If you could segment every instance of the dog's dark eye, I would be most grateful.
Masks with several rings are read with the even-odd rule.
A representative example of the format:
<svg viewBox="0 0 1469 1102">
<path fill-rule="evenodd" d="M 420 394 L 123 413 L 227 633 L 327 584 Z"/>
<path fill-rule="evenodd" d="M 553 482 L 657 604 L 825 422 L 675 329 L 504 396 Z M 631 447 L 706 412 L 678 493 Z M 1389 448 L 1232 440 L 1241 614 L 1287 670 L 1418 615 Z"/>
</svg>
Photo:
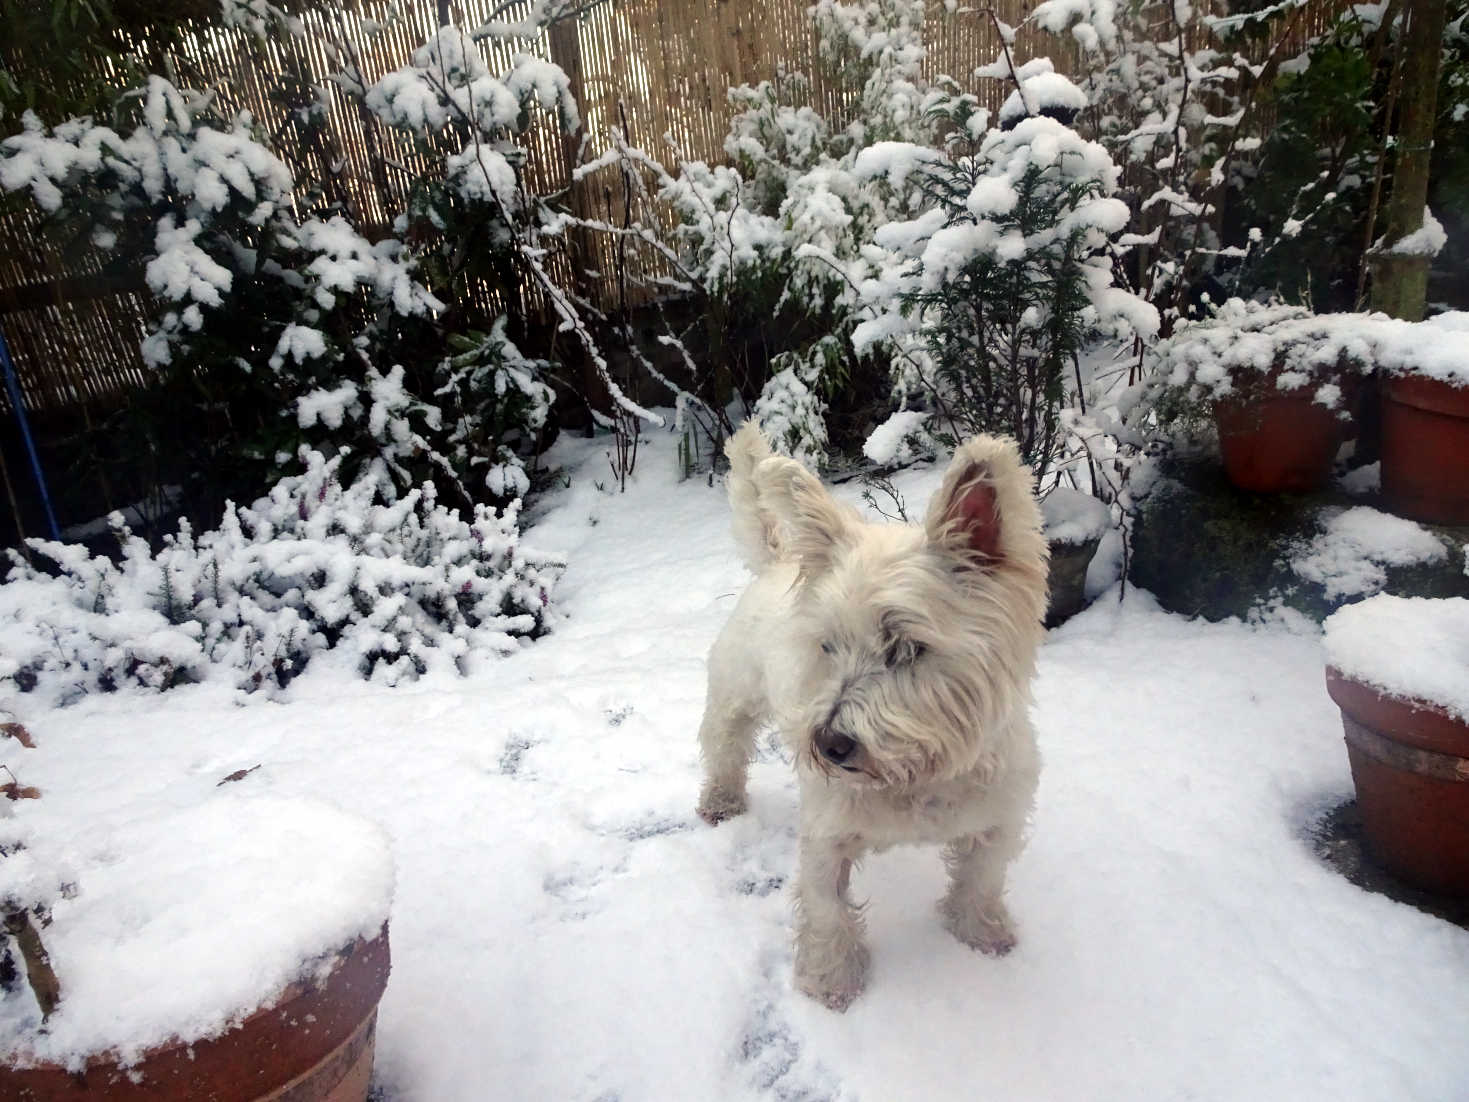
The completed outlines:
<svg viewBox="0 0 1469 1102">
<path fill-rule="evenodd" d="M 831 655 L 835 653 L 835 646 L 830 642 L 825 641 L 821 643 L 820 650 L 827 655 Z"/>
<path fill-rule="evenodd" d="M 891 668 L 913 664 L 926 653 L 927 649 L 925 645 L 919 642 L 901 638 L 895 638 L 888 643 L 885 653 L 885 661 L 887 666 Z"/>
</svg>

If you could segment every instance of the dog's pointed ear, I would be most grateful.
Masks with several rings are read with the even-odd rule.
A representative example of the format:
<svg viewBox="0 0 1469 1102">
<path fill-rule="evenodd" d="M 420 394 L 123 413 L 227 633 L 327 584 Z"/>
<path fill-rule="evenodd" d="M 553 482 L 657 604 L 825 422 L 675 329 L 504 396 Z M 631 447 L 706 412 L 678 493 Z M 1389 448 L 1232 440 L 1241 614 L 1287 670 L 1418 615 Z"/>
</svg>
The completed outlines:
<svg viewBox="0 0 1469 1102">
<path fill-rule="evenodd" d="M 967 565 L 981 567 L 998 561 L 1003 557 L 1005 520 L 1001 509 L 996 467 L 1004 457 L 994 453 L 999 442 L 986 438 L 977 438 L 958 450 L 945 475 L 942 485 L 931 501 L 924 524 L 930 541 L 957 556 Z"/>
<path fill-rule="evenodd" d="M 828 569 L 838 550 L 850 540 L 852 517 L 826 490 L 817 478 L 794 460 L 778 456 L 763 460 L 754 471 L 754 479 L 759 489 L 759 505 L 768 529 L 775 533 L 781 552 L 799 560 L 802 576 L 813 576 Z"/>
</svg>

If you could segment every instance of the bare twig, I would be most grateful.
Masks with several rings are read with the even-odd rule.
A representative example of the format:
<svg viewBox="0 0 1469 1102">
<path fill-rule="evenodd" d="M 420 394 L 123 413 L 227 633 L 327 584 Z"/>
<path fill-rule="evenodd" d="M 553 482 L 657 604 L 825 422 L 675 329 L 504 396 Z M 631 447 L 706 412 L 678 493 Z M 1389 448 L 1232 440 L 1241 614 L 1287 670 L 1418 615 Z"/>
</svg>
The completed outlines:
<svg viewBox="0 0 1469 1102">
<path fill-rule="evenodd" d="M 14 939 L 26 966 L 28 982 L 36 999 L 44 1022 L 55 1011 L 61 999 L 61 985 L 51 965 L 49 956 L 27 910 L 19 907 L 5 910 L 3 919 L 5 932 Z"/>
<path fill-rule="evenodd" d="M 220 787 L 227 783 L 236 782 L 242 780 L 250 774 L 261 768 L 260 763 L 253 766 L 233 771 L 217 782 L 216 787 Z"/>
<path fill-rule="evenodd" d="M 978 9 L 978 14 L 988 15 L 995 28 L 1012 79 L 1026 116 L 1032 116 L 1033 112 L 1026 97 L 1011 54 L 1005 32 L 996 12 L 993 8 Z"/>
</svg>

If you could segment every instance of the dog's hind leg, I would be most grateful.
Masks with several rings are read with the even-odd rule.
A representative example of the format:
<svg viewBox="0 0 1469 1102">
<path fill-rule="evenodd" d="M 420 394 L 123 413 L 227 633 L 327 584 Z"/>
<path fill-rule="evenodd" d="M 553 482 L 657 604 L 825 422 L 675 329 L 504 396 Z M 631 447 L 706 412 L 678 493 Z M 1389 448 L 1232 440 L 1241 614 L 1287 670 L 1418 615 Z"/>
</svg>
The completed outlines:
<svg viewBox="0 0 1469 1102">
<path fill-rule="evenodd" d="M 963 836 L 950 842 L 943 856 L 950 875 L 949 888 L 939 907 L 945 927 L 964 944 L 991 955 L 1005 955 L 1015 946 L 1016 938 L 1011 919 L 1003 900 L 1005 876 L 1008 865 L 1024 846 L 1022 822 L 993 827 L 980 834 Z"/>
<path fill-rule="evenodd" d="M 847 898 L 851 869 L 860 852 L 856 845 L 840 839 L 802 837 L 797 894 L 797 930 L 795 948 L 795 983 L 802 992 L 836 1010 L 844 1010 L 864 989 L 871 954 L 863 940 L 863 926 L 860 912 Z"/>
<path fill-rule="evenodd" d="M 716 693 L 711 686 L 699 732 L 705 776 L 697 808 L 698 814 L 711 825 L 740 814 L 746 809 L 746 784 L 749 763 L 753 755 L 755 739 L 761 718 L 749 709 Z"/>
</svg>

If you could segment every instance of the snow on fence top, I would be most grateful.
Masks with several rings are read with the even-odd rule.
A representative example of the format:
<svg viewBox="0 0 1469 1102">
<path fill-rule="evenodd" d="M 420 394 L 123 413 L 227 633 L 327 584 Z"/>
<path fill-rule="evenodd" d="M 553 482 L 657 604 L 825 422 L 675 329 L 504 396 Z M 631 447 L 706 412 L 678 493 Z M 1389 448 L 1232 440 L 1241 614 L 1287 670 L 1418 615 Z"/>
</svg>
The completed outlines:
<svg viewBox="0 0 1469 1102">
<path fill-rule="evenodd" d="M 1327 663 L 1347 676 L 1390 695 L 1435 704 L 1464 722 L 1469 722 L 1469 598 L 1412 598 L 1381 594 L 1336 611 L 1324 622 Z"/>
<path fill-rule="evenodd" d="M 0 899 L 50 904 L 53 921 L 41 933 L 61 986 L 62 1000 L 41 1034 L 37 1004 L 25 984 L 0 998 L 0 1059 L 20 1066 L 52 1061 L 80 1070 L 88 1056 L 107 1052 L 126 1064 L 138 1061 L 150 1047 L 210 1038 L 276 997 L 354 939 L 375 937 L 387 919 L 395 882 L 389 842 L 378 826 L 316 801 L 228 794 L 197 805 L 109 824 L 48 822 L 44 800 L 30 808 L 24 826 L 14 818 L 0 824 L 0 838 L 7 848 L 24 845 L 0 862 Z M 75 889 L 60 893 L 62 881 Z"/>
</svg>

